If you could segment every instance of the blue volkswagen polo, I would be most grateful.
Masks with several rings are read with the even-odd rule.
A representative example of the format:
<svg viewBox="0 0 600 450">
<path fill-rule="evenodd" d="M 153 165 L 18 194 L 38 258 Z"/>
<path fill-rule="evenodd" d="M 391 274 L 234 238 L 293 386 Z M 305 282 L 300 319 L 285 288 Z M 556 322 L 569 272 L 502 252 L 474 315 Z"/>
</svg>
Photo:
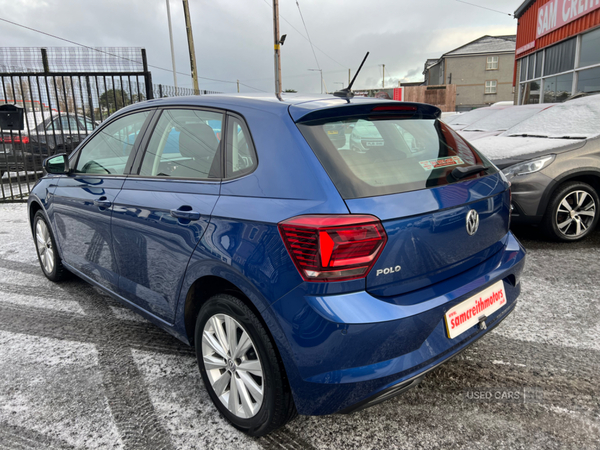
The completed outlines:
<svg viewBox="0 0 600 450">
<path fill-rule="evenodd" d="M 298 414 L 317 415 L 354 412 L 392 397 L 419 383 L 424 374 L 463 350 L 501 322 L 515 307 L 526 252 L 509 230 L 510 189 L 502 173 L 440 120 L 440 109 L 429 105 L 370 99 L 218 95 L 152 100 L 127 107 L 110 117 L 70 155 L 56 155 L 45 162 L 46 175 L 33 189 L 28 204 L 32 231 L 43 273 L 55 282 L 72 273 L 98 287 L 176 337 L 195 347 L 202 379 L 216 408 L 238 429 L 257 437 L 278 428 Z M 358 151 L 350 145 L 350 131 L 356 127 L 369 130 Z"/>
</svg>

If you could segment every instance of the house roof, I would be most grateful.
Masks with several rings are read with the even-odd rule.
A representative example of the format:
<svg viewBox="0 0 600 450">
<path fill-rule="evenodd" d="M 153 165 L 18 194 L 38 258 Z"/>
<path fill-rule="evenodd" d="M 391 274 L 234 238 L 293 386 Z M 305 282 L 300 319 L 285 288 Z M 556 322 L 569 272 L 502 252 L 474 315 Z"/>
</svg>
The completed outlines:
<svg viewBox="0 0 600 450">
<path fill-rule="evenodd" d="M 427 59 L 425 65 L 425 70 L 426 70 L 431 67 L 435 65 L 439 62 L 440 59 L 438 58 L 434 58 L 436 59 Z"/>
<path fill-rule="evenodd" d="M 516 35 L 494 36 L 486 35 L 444 54 L 443 56 L 454 56 L 487 53 L 497 53 L 510 52 L 514 53 L 516 48 Z"/>
</svg>

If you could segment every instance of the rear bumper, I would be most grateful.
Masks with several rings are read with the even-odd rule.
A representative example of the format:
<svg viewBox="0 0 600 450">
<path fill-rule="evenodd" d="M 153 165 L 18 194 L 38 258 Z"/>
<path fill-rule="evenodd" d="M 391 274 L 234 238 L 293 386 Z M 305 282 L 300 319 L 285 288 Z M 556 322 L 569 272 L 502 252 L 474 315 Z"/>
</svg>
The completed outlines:
<svg viewBox="0 0 600 450">
<path fill-rule="evenodd" d="M 509 233 L 507 244 L 500 253 L 483 264 L 447 281 L 422 290 L 423 301 L 403 306 L 398 298 L 394 303 L 376 298 L 363 291 L 354 293 L 319 297 L 304 295 L 301 288 L 295 290 L 271 306 L 279 319 L 292 352 L 291 359 L 296 367 L 288 371 L 290 382 L 299 414 L 320 415 L 339 412 L 346 413 L 370 406 L 405 391 L 416 384 L 425 373 L 463 350 L 496 326 L 513 310 L 520 291 L 519 279 L 523 269 L 525 252 L 514 236 Z M 487 329 L 481 330 L 476 325 L 454 339 L 448 339 L 443 317 L 447 310 L 499 280 L 504 280 L 507 304 L 486 319 Z"/>
</svg>

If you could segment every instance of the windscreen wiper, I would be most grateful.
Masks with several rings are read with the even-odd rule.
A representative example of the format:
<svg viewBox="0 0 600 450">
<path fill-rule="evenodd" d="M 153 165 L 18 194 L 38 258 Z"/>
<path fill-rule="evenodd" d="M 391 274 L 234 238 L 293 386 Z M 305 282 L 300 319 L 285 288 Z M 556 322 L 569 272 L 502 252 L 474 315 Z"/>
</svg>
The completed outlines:
<svg viewBox="0 0 600 450">
<path fill-rule="evenodd" d="M 489 169 L 482 165 L 474 165 L 467 167 L 458 167 L 454 168 L 451 172 L 452 177 L 458 180 L 482 171 L 486 171 Z"/>
<path fill-rule="evenodd" d="M 523 133 L 524 134 L 512 134 L 507 137 L 527 137 L 544 138 L 548 138 L 548 136 L 546 135 L 539 135 Z"/>
<path fill-rule="evenodd" d="M 345 98 L 348 100 L 354 97 L 354 95 L 351 91 L 352 86 L 364 64 L 364 63 L 369 55 L 369 52 L 367 52 L 355 75 L 349 84 L 347 88 L 342 89 L 333 93 L 334 96 Z"/>
</svg>

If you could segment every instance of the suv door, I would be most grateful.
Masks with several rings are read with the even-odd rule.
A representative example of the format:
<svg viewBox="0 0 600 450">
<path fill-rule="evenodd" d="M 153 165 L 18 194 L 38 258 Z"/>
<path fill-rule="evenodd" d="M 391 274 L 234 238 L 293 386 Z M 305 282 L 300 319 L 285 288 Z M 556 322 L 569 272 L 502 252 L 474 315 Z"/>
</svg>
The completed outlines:
<svg viewBox="0 0 600 450">
<path fill-rule="evenodd" d="M 119 269 L 119 293 L 145 310 L 164 320 L 172 322 L 182 279 L 191 255 L 210 222 L 211 214 L 220 192 L 221 172 L 221 128 L 224 116 L 222 112 L 197 109 L 172 108 L 163 110 L 154 120 L 153 132 L 147 136 L 136 158 L 136 168 L 125 182 L 115 205 L 112 226 L 113 243 Z"/>
<path fill-rule="evenodd" d="M 142 111 L 122 116 L 101 128 L 70 160 L 71 174 L 59 178 L 53 199 L 54 211 L 53 218 L 62 256 L 65 262 L 89 277 L 112 290 L 118 286 L 118 275 L 110 235 L 110 224 L 114 201 L 125 180 L 125 175 L 132 163 L 134 155 L 132 151 L 139 144 L 144 128 L 151 115 L 151 111 Z"/>
</svg>

